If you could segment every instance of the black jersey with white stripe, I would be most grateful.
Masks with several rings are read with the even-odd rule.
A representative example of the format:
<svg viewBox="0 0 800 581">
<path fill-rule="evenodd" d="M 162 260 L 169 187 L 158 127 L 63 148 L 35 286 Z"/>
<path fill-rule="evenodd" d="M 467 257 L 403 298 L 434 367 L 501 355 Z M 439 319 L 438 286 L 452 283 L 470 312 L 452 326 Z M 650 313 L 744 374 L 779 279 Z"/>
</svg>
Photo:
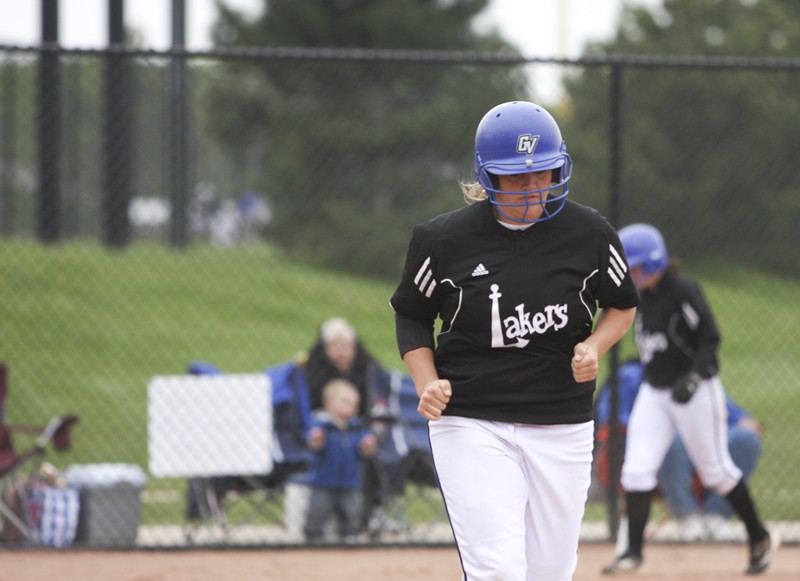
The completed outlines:
<svg viewBox="0 0 800 581">
<path fill-rule="evenodd" d="M 696 372 L 706 379 L 719 372 L 717 353 L 720 342 L 720 334 L 712 312 L 699 285 L 693 279 L 668 269 L 653 288 L 642 292 L 634 326 L 637 345 L 644 368 L 644 380 L 656 387 L 669 387 L 680 377 L 690 372 Z"/>
<path fill-rule="evenodd" d="M 568 201 L 562 211 L 550 220 L 536 223 L 524 230 L 511 230 L 496 222 L 490 202 L 483 201 L 437 217 L 416 226 L 412 236 L 401 281 L 390 302 L 399 317 L 413 319 L 433 329 L 437 317 L 442 325 L 436 338 L 435 361 L 439 376 L 451 380 L 454 392 L 444 414 L 508 422 L 535 424 L 581 423 L 592 419 L 592 397 L 595 382 L 576 383 L 571 368 L 574 345 L 590 336 L 597 307 L 630 308 L 638 304 L 638 294 L 630 276 L 618 236 L 605 219 L 593 209 Z M 399 339 L 401 354 L 425 344 Z"/>
</svg>

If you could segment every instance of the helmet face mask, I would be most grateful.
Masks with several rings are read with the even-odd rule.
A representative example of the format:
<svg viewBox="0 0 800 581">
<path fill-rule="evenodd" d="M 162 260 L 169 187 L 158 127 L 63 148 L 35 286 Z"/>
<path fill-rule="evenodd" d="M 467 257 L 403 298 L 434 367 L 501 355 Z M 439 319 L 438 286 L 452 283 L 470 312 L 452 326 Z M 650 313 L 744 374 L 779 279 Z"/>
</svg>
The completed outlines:
<svg viewBox="0 0 800 581">
<path fill-rule="evenodd" d="M 500 104 L 488 112 L 481 121 L 476 132 L 475 147 L 475 170 L 477 178 L 499 215 L 510 221 L 525 224 L 548 220 L 557 214 L 564 206 L 568 192 L 568 183 L 572 173 L 572 162 L 567 152 L 557 123 L 545 109 L 533 103 L 518 101 Z M 545 188 L 513 192 L 500 190 L 498 175 L 510 175 L 544 171 L 552 169 L 552 183 Z M 521 218 L 516 208 L 524 207 Z"/>
</svg>

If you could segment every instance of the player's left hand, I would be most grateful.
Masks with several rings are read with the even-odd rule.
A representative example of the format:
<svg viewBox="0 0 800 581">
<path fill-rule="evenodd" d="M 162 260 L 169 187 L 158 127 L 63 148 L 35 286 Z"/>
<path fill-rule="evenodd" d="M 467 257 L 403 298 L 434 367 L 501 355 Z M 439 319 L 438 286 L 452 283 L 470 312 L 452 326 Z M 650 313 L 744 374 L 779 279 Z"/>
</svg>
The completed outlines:
<svg viewBox="0 0 800 581">
<path fill-rule="evenodd" d="M 671 394 L 673 401 L 680 404 L 684 404 L 688 402 L 697 390 L 698 386 L 702 382 L 702 378 L 697 372 L 691 372 L 678 379 L 672 387 Z"/>
<path fill-rule="evenodd" d="M 594 380 L 597 376 L 599 368 L 599 360 L 596 348 L 592 344 L 585 342 L 580 342 L 575 347 L 571 365 L 575 381 L 580 383 Z"/>
</svg>

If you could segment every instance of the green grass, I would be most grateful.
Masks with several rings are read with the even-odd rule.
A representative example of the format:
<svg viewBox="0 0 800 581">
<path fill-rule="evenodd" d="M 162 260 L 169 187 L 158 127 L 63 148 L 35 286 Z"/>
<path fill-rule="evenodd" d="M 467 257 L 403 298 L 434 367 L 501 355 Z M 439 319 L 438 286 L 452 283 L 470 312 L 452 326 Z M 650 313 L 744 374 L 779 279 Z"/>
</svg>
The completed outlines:
<svg viewBox="0 0 800 581">
<path fill-rule="evenodd" d="M 90 242 L 43 246 L 27 241 L 0 242 L 0 358 L 9 365 L 10 381 L 7 421 L 19 423 L 42 423 L 57 413 L 79 413 L 71 451 L 49 457 L 61 469 L 72 463 L 124 462 L 138 464 L 147 470 L 147 383 L 155 375 L 182 374 L 191 360 L 206 360 L 234 372 L 253 372 L 290 359 L 314 343 L 319 323 L 330 316 L 343 316 L 354 324 L 368 348 L 385 367 L 402 368 L 394 340 L 393 314 L 388 304 L 395 283 L 297 264 L 271 246 L 222 248 L 196 244 L 181 252 L 153 243 L 138 243 L 123 251 L 110 251 Z M 794 414 L 800 407 L 800 392 L 796 388 L 800 370 L 796 335 L 800 320 L 800 283 L 717 264 L 697 271 L 723 331 L 722 376 L 733 397 L 767 423 L 765 453 L 754 482 L 755 495 L 768 518 L 800 519 L 800 487 L 795 453 L 800 442 Z M 183 489 L 183 481 L 150 479 L 147 489 Z M 147 520 L 171 520 L 181 512 L 177 506 L 165 507 L 163 513 L 146 512 Z M 626 337 L 623 352 L 632 353 L 632 342 Z"/>
<path fill-rule="evenodd" d="M 723 339 L 721 350 L 721 376 L 730 394 L 753 415 L 763 421 L 766 427 L 762 457 L 752 480 L 757 502 L 769 517 L 790 520 L 800 520 L 800 466 L 797 462 L 797 451 L 800 447 L 800 430 L 795 419 L 800 406 L 800 392 L 797 388 L 800 375 L 798 328 L 800 324 L 800 284 L 796 281 L 756 274 L 744 269 L 712 267 L 704 270 L 702 283 L 717 316 Z"/>
</svg>

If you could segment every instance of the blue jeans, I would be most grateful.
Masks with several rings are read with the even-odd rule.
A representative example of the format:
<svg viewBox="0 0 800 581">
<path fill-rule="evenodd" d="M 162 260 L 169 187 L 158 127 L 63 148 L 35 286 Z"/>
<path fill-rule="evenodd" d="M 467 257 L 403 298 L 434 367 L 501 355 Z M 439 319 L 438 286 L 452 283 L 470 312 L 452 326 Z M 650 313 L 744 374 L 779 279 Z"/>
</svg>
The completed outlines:
<svg viewBox="0 0 800 581">
<path fill-rule="evenodd" d="M 681 518 L 693 513 L 700 512 L 719 515 L 727 519 L 733 515 L 733 510 L 725 498 L 710 490 L 705 490 L 700 500 L 694 495 L 694 470 L 687 453 L 679 437 L 676 437 L 663 462 L 658 474 L 658 487 L 668 506 L 671 513 L 676 517 Z M 738 426 L 731 427 L 728 434 L 729 450 L 732 460 L 743 471 L 743 479 L 747 480 L 754 470 L 761 453 L 761 442 L 759 436 L 750 429 Z"/>
<path fill-rule="evenodd" d="M 312 487 L 304 530 L 307 542 L 320 542 L 323 538 L 325 524 L 329 517 L 336 516 L 338 523 L 338 532 L 341 537 L 357 536 L 362 528 L 363 508 L 364 504 L 362 491 L 358 489 L 330 489 L 319 487 Z"/>
</svg>

